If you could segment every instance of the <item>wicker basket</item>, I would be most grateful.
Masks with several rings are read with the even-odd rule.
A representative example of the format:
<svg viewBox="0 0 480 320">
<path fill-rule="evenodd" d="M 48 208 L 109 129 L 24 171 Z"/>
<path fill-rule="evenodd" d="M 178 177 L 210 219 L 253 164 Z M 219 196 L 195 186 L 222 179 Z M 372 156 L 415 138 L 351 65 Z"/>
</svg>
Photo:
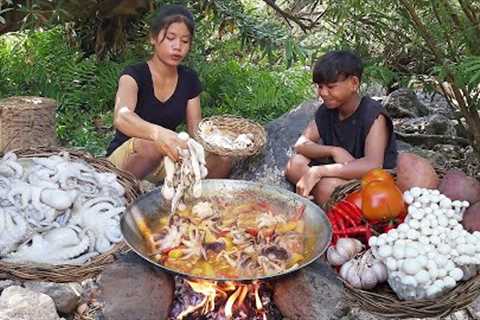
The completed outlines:
<svg viewBox="0 0 480 320">
<path fill-rule="evenodd" d="M 51 99 L 39 97 L 11 97 L 0 100 L 0 152 L 4 152 L 13 148 L 26 148 L 48 146 L 56 146 L 55 120 L 55 112 L 57 105 L 56 101 Z"/>
<path fill-rule="evenodd" d="M 214 116 L 203 119 L 199 124 L 195 134 L 195 138 L 208 152 L 223 156 L 238 157 L 245 157 L 252 156 L 260 152 L 266 143 L 267 139 L 267 135 L 265 129 L 259 124 L 253 121 L 241 117 L 230 115 L 224 116 Z M 225 133 L 229 136 L 236 137 L 241 134 L 253 133 L 253 144 L 243 149 L 236 149 L 226 148 L 206 141 L 203 137 L 203 133 L 213 129 L 217 129 Z"/>
<path fill-rule="evenodd" d="M 480 295 L 480 274 L 467 281 L 462 282 L 449 292 L 435 300 L 404 301 L 399 299 L 389 286 L 385 285 L 379 288 L 374 292 L 354 288 L 342 280 L 344 284 L 346 299 L 353 305 L 357 306 L 361 309 L 370 313 L 379 315 L 385 318 L 399 319 L 414 318 L 419 318 L 442 317 L 465 308 L 475 300 Z"/>
<path fill-rule="evenodd" d="M 350 304 L 357 306 L 361 309 L 371 313 L 379 315 L 385 318 L 401 319 L 412 318 L 442 317 L 459 310 L 465 308 L 477 298 L 480 294 L 480 274 L 467 281 L 462 282 L 449 292 L 435 300 L 428 300 L 408 301 L 400 300 L 390 287 L 386 284 L 371 291 L 362 290 L 353 287 L 340 278 L 344 285 L 346 297 Z M 332 194 L 329 200 L 324 206 L 327 210 L 336 203 L 344 198 L 350 193 L 360 189 L 360 180 L 353 180 L 345 184 L 337 187 Z M 445 174 L 444 170 L 436 167 L 435 169 L 440 178 Z M 396 172 L 392 172 L 394 176 Z"/>
<path fill-rule="evenodd" d="M 123 241 L 118 243 L 110 250 L 91 259 L 88 263 L 81 265 L 60 265 L 40 264 L 30 263 L 26 264 L 14 263 L 0 261 L 0 279 L 11 278 L 30 280 L 57 282 L 69 282 L 78 281 L 92 277 L 101 272 L 106 265 L 112 263 L 115 259 L 115 255 L 129 251 L 128 247 Z M 134 177 L 127 173 L 118 169 L 108 161 L 104 159 L 96 159 L 91 155 L 82 151 L 70 150 L 59 148 L 46 148 L 26 149 L 19 149 L 13 150 L 19 158 L 47 157 L 53 155 L 57 155 L 61 152 L 68 152 L 71 158 L 77 160 L 83 160 L 100 172 L 112 172 L 116 174 L 119 182 L 125 189 L 125 197 L 128 204 L 134 201 L 141 193 L 141 189 L 138 182 Z"/>
</svg>

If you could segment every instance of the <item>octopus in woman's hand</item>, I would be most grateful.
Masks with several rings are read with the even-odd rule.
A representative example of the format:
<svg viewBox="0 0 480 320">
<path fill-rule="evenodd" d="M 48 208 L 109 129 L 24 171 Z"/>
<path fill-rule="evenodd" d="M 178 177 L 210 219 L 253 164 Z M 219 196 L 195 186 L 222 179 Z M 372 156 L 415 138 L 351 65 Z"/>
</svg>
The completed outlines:
<svg viewBox="0 0 480 320">
<path fill-rule="evenodd" d="M 166 174 L 162 188 L 162 195 L 167 200 L 171 200 L 171 215 L 175 212 L 177 207 L 180 208 L 185 207 L 183 200 L 185 193 L 196 198 L 201 197 L 201 179 L 205 178 L 208 172 L 206 167 L 205 154 L 202 146 L 194 140 L 190 138 L 187 133 L 183 132 L 178 134 L 178 137 L 187 142 L 188 149 L 179 150 L 180 160 L 174 163 L 169 157 L 165 156 L 164 161 L 165 170 Z"/>
</svg>

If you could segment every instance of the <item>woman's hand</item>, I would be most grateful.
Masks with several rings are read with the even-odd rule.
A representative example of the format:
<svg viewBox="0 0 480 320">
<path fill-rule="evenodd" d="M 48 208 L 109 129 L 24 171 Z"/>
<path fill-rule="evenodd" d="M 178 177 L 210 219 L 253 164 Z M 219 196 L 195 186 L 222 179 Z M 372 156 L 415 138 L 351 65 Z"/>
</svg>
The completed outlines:
<svg viewBox="0 0 480 320">
<path fill-rule="evenodd" d="M 179 138 L 176 132 L 162 127 L 158 127 L 155 131 L 154 137 L 154 141 L 157 146 L 162 154 L 166 155 L 174 161 L 179 161 L 179 156 L 178 149 L 187 149 L 187 142 Z"/>
<path fill-rule="evenodd" d="M 308 170 L 300 179 L 297 183 L 296 186 L 296 192 L 302 196 L 307 197 L 308 197 L 310 193 L 315 186 L 321 179 L 321 175 L 320 168 L 319 166 L 315 166 L 308 169 Z"/>
</svg>

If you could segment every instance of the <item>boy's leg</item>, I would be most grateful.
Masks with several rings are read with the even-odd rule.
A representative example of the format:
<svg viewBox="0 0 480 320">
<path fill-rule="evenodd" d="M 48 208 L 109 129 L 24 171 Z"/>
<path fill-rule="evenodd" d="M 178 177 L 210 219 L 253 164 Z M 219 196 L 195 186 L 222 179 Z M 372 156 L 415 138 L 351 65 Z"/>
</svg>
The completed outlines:
<svg viewBox="0 0 480 320">
<path fill-rule="evenodd" d="M 333 178 L 327 177 L 329 178 L 322 178 L 319 183 L 317 183 L 311 193 L 314 197 L 314 200 L 317 204 L 322 205 L 328 201 L 335 188 L 348 182 L 350 180 L 346 180 L 338 178 Z"/>
<path fill-rule="evenodd" d="M 116 166 L 121 169 L 130 172 L 137 178 L 142 179 L 161 165 L 163 158 L 163 156 L 153 142 L 147 140 L 135 138 L 131 138 L 115 150 L 108 159 Z"/>
<path fill-rule="evenodd" d="M 291 183 L 296 184 L 300 179 L 306 172 L 310 167 L 325 164 L 331 163 L 332 162 L 328 159 L 312 160 L 300 154 L 295 154 L 288 162 L 285 170 L 285 174 L 287 178 Z"/>
<path fill-rule="evenodd" d="M 231 171 L 232 167 L 232 158 L 218 155 L 211 153 L 206 153 L 206 160 L 208 172 L 207 178 L 223 178 L 228 177 Z"/>
<path fill-rule="evenodd" d="M 309 168 L 309 164 L 312 160 L 300 154 L 296 154 L 292 157 L 291 157 L 287 164 L 285 171 L 285 175 L 290 182 L 294 184 L 296 184 Z"/>
</svg>

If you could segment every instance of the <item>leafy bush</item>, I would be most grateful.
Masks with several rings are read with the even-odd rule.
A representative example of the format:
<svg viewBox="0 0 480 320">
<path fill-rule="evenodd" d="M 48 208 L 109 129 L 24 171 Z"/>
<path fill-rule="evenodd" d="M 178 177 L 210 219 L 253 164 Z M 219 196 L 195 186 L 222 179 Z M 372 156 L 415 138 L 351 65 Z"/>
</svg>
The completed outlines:
<svg viewBox="0 0 480 320">
<path fill-rule="evenodd" d="M 202 97 L 202 103 L 205 115 L 220 114 L 234 114 L 264 122 L 271 120 L 288 111 L 302 101 L 314 95 L 310 85 L 310 72 L 298 67 L 285 70 L 270 70 L 252 65 L 242 65 L 237 61 L 231 60 L 224 63 L 212 63 L 203 66 L 199 71 L 205 91 Z"/>
</svg>

